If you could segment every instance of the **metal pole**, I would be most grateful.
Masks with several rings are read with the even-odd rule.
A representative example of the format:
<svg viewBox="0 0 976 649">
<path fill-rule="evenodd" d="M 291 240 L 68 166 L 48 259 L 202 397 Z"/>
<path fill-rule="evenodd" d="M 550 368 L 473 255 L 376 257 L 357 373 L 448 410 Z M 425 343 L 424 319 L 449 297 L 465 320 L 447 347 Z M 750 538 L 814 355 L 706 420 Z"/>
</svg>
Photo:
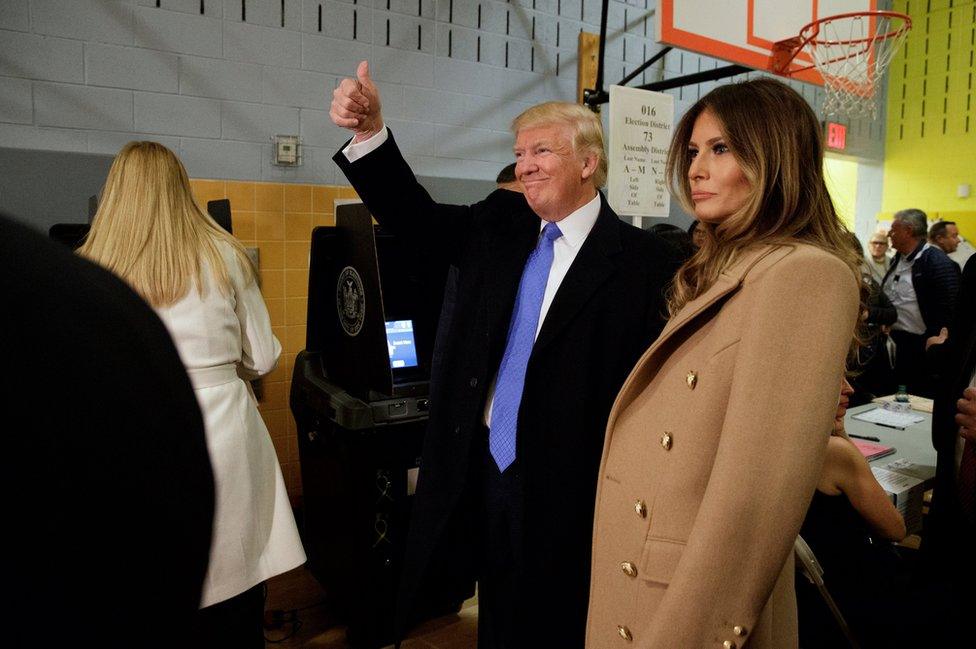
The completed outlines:
<svg viewBox="0 0 976 649">
<path fill-rule="evenodd" d="M 641 89 L 659 91 L 677 87 L 721 79 L 752 71 L 752 69 L 747 67 L 736 65 L 731 65 L 671 79 L 651 83 L 638 87 Z"/>
<path fill-rule="evenodd" d="M 655 63 L 671 51 L 672 47 L 670 46 L 666 46 L 643 64 L 636 69 L 617 84 L 618 85 L 624 86 L 647 68 Z"/>
<path fill-rule="evenodd" d="M 608 10 L 609 0 L 603 0 L 602 5 L 600 38 L 599 45 L 599 55 L 596 85 L 596 92 L 603 94 L 604 67 L 604 63 L 606 40 L 608 16 Z"/>
</svg>

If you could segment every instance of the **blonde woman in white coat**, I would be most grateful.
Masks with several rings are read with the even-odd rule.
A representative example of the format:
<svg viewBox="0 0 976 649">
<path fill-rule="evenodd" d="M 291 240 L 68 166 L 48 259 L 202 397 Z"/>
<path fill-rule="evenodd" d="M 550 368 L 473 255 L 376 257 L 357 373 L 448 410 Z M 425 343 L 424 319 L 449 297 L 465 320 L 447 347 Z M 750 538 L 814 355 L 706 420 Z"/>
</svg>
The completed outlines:
<svg viewBox="0 0 976 649">
<path fill-rule="evenodd" d="M 195 641 L 200 646 L 262 647 L 263 581 L 302 564 L 305 558 L 274 449 L 247 381 L 274 370 L 282 348 L 271 330 L 269 315 L 255 280 L 255 272 L 240 243 L 214 223 L 193 200 L 186 171 L 173 152 L 155 142 L 131 142 L 122 149 L 112 164 L 91 231 L 79 252 L 119 275 L 152 305 L 169 330 L 188 373 L 205 420 L 207 442 L 216 482 L 216 509 L 209 567 L 202 595 L 199 634 Z"/>
</svg>

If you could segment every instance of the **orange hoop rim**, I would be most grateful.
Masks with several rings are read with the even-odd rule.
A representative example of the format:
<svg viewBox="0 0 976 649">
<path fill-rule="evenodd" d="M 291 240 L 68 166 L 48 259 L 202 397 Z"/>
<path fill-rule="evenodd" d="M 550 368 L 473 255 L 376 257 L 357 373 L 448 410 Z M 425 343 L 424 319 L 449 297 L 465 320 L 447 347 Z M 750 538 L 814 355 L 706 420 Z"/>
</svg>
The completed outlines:
<svg viewBox="0 0 976 649">
<path fill-rule="evenodd" d="M 850 47 L 850 53 L 840 54 L 826 62 L 835 63 L 861 54 L 868 49 L 873 49 L 875 43 L 883 42 L 904 36 L 912 27 L 912 20 L 907 14 L 884 10 L 871 10 L 834 14 L 817 19 L 803 26 L 796 37 L 777 42 L 776 47 L 785 53 L 785 57 L 775 69 L 778 73 L 788 76 L 819 67 L 817 62 L 805 66 L 790 68 L 791 64 L 797 55 L 809 45 L 813 48 Z M 839 20 L 867 17 L 872 22 L 884 18 L 901 20 L 901 24 L 883 34 L 874 34 L 861 38 L 846 40 L 816 40 L 823 25 Z M 858 49 L 858 45 L 863 45 L 866 49 Z"/>
<path fill-rule="evenodd" d="M 911 29 L 913 23 L 909 15 L 898 12 L 880 10 L 842 13 L 831 15 L 812 21 L 801 28 L 799 35 L 802 41 L 798 51 L 803 49 L 808 43 L 817 46 L 842 46 L 881 41 L 897 37 Z M 817 40 L 821 25 L 833 21 L 856 17 L 879 18 L 892 18 L 901 19 L 902 23 L 896 29 L 891 29 L 882 35 L 873 35 L 858 39 L 829 41 L 821 41 Z M 814 31 L 808 35 L 811 30 Z"/>
</svg>

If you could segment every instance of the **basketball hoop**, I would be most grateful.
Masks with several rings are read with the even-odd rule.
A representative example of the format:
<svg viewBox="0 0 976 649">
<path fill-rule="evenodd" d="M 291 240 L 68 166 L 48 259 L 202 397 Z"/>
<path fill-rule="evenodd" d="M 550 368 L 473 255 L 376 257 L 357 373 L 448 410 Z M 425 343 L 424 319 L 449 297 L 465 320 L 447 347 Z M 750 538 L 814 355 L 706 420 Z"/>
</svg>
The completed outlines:
<svg viewBox="0 0 976 649">
<path fill-rule="evenodd" d="M 788 76 L 815 67 L 823 79 L 826 96 L 823 106 L 824 114 L 851 117 L 867 116 L 874 118 L 877 112 L 876 91 L 882 77 L 893 57 L 905 40 L 912 25 L 909 15 L 887 11 L 865 11 L 833 15 L 810 22 L 801 29 L 799 36 L 775 43 L 773 50 L 773 70 Z M 794 59 L 804 48 L 813 61 L 811 65 L 792 67 Z"/>
</svg>

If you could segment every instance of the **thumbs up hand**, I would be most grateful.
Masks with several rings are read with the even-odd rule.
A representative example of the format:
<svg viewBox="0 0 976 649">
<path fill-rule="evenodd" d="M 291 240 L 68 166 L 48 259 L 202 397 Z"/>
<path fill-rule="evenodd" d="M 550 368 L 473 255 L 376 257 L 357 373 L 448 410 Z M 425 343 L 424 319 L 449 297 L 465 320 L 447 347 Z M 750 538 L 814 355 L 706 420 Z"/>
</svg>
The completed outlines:
<svg viewBox="0 0 976 649">
<path fill-rule="evenodd" d="M 336 125 L 353 131 L 355 135 L 354 142 L 359 142 L 369 138 L 383 128 L 379 92 L 371 78 L 367 61 L 362 61 L 357 67 L 357 79 L 345 78 L 333 92 L 333 98 L 330 109 L 330 117 Z"/>
</svg>

